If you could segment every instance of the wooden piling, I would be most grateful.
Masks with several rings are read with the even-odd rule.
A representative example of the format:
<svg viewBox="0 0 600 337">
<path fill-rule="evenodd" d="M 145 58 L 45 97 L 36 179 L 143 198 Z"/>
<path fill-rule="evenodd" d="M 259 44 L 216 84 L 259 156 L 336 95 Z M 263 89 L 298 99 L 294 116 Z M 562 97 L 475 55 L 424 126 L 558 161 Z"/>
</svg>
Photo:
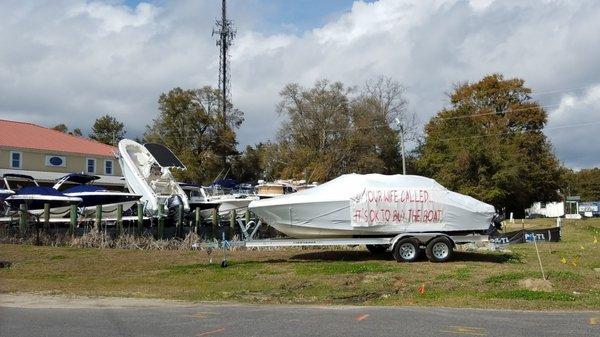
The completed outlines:
<svg viewBox="0 0 600 337">
<path fill-rule="evenodd" d="M 137 205 L 137 233 L 138 235 L 142 235 L 143 229 L 143 204 L 140 202 L 138 202 Z"/>
<path fill-rule="evenodd" d="M 43 215 L 44 219 L 44 226 L 47 232 L 48 228 L 49 230 L 50 218 L 50 205 L 49 203 L 45 203 L 44 206 L 44 211 Z"/>
<path fill-rule="evenodd" d="M 235 232 L 236 221 L 237 217 L 236 211 L 237 210 L 233 209 L 230 211 L 229 234 L 229 239 L 232 240 Z"/>
<path fill-rule="evenodd" d="M 19 224 L 20 234 L 23 238 L 24 237 L 26 233 L 28 217 L 27 206 L 25 203 L 23 203 L 19 205 Z"/>
<path fill-rule="evenodd" d="M 102 205 L 97 205 L 96 208 L 96 212 L 95 227 L 96 231 L 100 232 L 101 228 L 102 218 Z"/>
<path fill-rule="evenodd" d="M 196 208 L 195 213 L 195 233 L 198 234 L 198 230 L 201 224 L 201 219 L 202 221 L 200 208 Z"/>
<path fill-rule="evenodd" d="M 72 235 L 74 234 L 76 225 L 77 225 L 77 205 L 75 204 L 71 204 L 70 207 L 70 220 L 68 233 Z"/>
<path fill-rule="evenodd" d="M 219 224 L 219 217 L 218 210 L 217 208 L 213 208 L 212 211 L 212 219 L 211 224 L 212 230 L 211 234 L 213 239 L 216 238 L 218 238 L 217 231 L 217 227 Z"/>
<path fill-rule="evenodd" d="M 183 219 L 183 206 L 184 205 L 180 204 L 177 209 L 176 229 L 176 237 L 180 237 L 182 235 Z"/>
<path fill-rule="evenodd" d="M 164 215 L 164 204 L 158 204 L 158 214 L 157 212 L 158 220 L 158 224 L 157 231 L 158 231 L 157 235 L 158 239 L 163 239 L 164 233 L 164 220 L 165 222 Z"/>
<path fill-rule="evenodd" d="M 123 222 L 122 218 L 123 210 L 123 206 L 122 204 L 118 204 L 117 207 L 117 231 L 119 236 L 122 235 L 123 235 Z"/>
</svg>

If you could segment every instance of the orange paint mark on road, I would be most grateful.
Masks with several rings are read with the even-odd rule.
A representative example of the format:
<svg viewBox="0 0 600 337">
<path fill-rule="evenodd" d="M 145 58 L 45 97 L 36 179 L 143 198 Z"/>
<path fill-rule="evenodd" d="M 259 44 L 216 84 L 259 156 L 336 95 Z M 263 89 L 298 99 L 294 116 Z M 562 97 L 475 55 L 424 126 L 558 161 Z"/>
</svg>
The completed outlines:
<svg viewBox="0 0 600 337">
<path fill-rule="evenodd" d="M 596 325 L 600 324 L 600 317 L 590 317 L 589 320 L 589 324 L 592 325 Z"/>
<path fill-rule="evenodd" d="M 460 326 L 450 326 L 448 330 L 440 330 L 440 332 L 443 332 L 457 334 L 473 335 L 478 336 L 486 336 L 487 334 L 485 330 L 481 328 L 474 327 Z"/>
<path fill-rule="evenodd" d="M 361 321 L 365 319 L 371 315 L 368 314 L 362 314 L 364 315 L 360 315 L 355 318 L 356 321 Z"/>
<path fill-rule="evenodd" d="M 222 332 L 226 329 L 224 328 L 225 327 L 214 330 L 205 332 L 197 334 L 198 337 L 205 336 L 212 334 L 213 334 L 217 333 Z"/>
</svg>

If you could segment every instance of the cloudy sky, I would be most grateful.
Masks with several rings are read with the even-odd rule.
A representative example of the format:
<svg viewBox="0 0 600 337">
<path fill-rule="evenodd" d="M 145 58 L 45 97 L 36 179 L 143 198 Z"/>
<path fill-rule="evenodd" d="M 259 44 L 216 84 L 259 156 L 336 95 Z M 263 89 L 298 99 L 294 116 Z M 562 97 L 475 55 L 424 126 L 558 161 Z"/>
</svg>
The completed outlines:
<svg viewBox="0 0 600 337">
<path fill-rule="evenodd" d="M 319 79 L 339 80 L 348 85 L 359 85 L 368 79 L 385 74 L 406 85 L 410 109 L 423 123 L 447 103 L 446 94 L 458 81 L 474 81 L 489 73 L 499 72 L 508 77 L 517 76 L 525 79 L 549 114 L 547 133 L 559 158 L 570 168 L 600 167 L 600 2 L 595 0 L 560 1 L 542 0 L 450 0 L 444 1 L 404 0 L 357 1 L 347 0 L 229 0 L 229 11 L 239 33 L 232 52 L 232 97 L 235 105 L 246 113 L 246 121 L 238 135 L 241 146 L 272 138 L 280 122 L 275 111 L 279 91 L 285 83 L 294 82 L 309 86 Z M 87 131 L 96 117 L 109 112 L 126 123 L 128 135 L 137 137 L 156 115 L 158 95 L 174 87 L 195 88 L 205 85 L 217 85 L 218 51 L 210 34 L 221 5 L 219 0 L 93 1 L 73 0 L 24 1 L 20 0 L 1 0 L 0 9 L 0 118 L 29 121 L 49 126 L 61 123 Z"/>
</svg>

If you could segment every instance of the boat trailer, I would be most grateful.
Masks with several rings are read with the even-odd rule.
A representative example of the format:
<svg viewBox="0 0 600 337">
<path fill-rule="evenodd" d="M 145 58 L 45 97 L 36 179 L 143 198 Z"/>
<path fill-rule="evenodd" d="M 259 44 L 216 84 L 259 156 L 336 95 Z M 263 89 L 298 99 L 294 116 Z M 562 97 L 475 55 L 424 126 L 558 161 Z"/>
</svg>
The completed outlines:
<svg viewBox="0 0 600 337">
<path fill-rule="evenodd" d="M 372 254 L 384 254 L 391 253 L 397 262 L 415 262 L 420 256 L 423 249 L 428 259 L 433 262 L 444 262 L 450 259 L 457 245 L 468 244 L 484 244 L 489 243 L 489 236 L 475 233 L 464 235 L 456 235 L 440 232 L 408 232 L 399 234 L 395 236 L 379 237 L 333 238 L 298 239 L 255 239 L 256 234 L 263 225 L 261 220 L 245 223 L 242 219 L 236 220 L 244 239 L 240 241 L 227 241 L 202 243 L 195 246 L 211 249 L 223 249 L 225 255 L 220 265 L 225 268 L 228 264 L 226 257 L 226 250 L 233 247 L 258 248 L 333 246 L 352 246 L 365 245 Z"/>
</svg>

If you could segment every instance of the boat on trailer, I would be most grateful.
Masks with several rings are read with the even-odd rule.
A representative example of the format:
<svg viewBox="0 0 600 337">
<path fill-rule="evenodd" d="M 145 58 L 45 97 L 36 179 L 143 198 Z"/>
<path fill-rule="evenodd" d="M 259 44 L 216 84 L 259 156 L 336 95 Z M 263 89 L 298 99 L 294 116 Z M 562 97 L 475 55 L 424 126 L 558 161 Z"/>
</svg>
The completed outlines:
<svg viewBox="0 0 600 337">
<path fill-rule="evenodd" d="M 122 205 L 122 210 L 126 211 L 133 207 L 142 195 L 132 193 L 109 190 L 101 186 L 93 185 L 94 182 L 101 178 L 98 176 L 81 173 L 72 173 L 59 178 L 53 188 L 69 196 L 82 198 L 82 202 L 78 203 L 79 213 L 85 217 L 91 217 L 95 216 L 96 210 L 96 206 L 102 205 L 102 213 L 104 218 L 113 218 L 117 216 L 118 205 Z M 68 186 L 73 184 L 77 186 Z"/>
<path fill-rule="evenodd" d="M 469 244 L 490 246 L 489 235 L 500 227 L 500 220 L 493 206 L 465 195 L 450 191 L 432 179 L 420 176 L 367 174 L 346 174 L 326 183 L 301 192 L 252 202 L 248 208 L 261 219 L 256 223 L 243 224 L 238 222 L 245 239 L 244 246 L 250 247 L 319 246 L 365 245 L 372 253 L 379 254 L 390 252 L 398 262 L 417 261 L 423 249 L 430 262 L 443 262 L 450 259 L 457 245 Z M 254 240 L 254 236 L 264 222 L 290 237 L 286 239 Z"/>
<path fill-rule="evenodd" d="M 126 182 L 128 189 L 133 193 L 141 195 L 141 201 L 144 203 L 145 213 L 153 215 L 157 213 L 160 205 L 165 205 L 166 211 L 173 210 L 180 205 L 183 205 L 185 211 L 190 211 L 189 203 L 186 194 L 172 175 L 171 169 L 175 168 L 180 169 L 186 169 L 179 159 L 168 148 L 163 145 L 154 143 L 148 143 L 143 145 L 128 139 L 123 139 L 118 143 L 119 155 L 119 160 Z"/>
</svg>

